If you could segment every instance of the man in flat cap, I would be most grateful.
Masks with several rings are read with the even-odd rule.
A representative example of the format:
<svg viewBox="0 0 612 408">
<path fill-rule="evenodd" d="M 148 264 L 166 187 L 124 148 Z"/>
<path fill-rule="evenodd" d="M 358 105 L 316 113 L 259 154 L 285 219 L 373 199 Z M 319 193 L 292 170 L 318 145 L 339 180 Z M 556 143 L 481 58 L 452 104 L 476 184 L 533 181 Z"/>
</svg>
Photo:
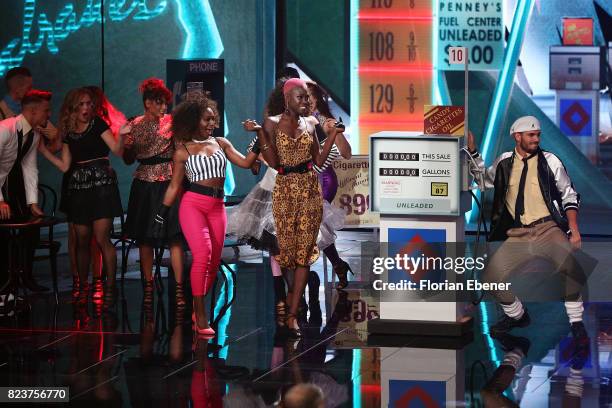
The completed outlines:
<svg viewBox="0 0 612 408">
<path fill-rule="evenodd" d="M 515 121 L 509 131 L 515 142 L 515 150 L 502 153 L 487 169 L 475 147 L 474 136 L 470 133 L 468 139 L 468 149 L 474 161 L 469 166 L 481 189 L 494 188 L 494 194 L 489 241 L 505 241 L 490 259 L 482 278 L 486 282 L 505 282 L 511 274 L 535 258 L 544 258 L 551 262 L 565 279 L 565 305 L 573 336 L 577 338 L 586 338 L 586 332 L 582 322 L 583 304 L 580 292 L 583 281 L 571 252 L 582 247 L 577 218 L 580 199 L 562 162 L 557 156 L 540 148 L 541 124 L 535 116 L 523 116 Z M 516 327 L 524 327 L 530 324 L 530 317 L 520 300 L 509 290 L 492 292 L 504 311 L 504 317 L 489 329 L 492 336 L 508 332 Z"/>
</svg>

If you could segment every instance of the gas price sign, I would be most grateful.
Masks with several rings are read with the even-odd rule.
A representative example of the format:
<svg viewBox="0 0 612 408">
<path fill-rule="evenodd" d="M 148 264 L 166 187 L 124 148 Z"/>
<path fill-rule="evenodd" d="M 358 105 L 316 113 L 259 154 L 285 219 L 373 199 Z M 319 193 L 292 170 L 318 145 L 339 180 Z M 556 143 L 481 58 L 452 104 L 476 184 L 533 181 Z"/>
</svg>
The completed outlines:
<svg viewBox="0 0 612 408">
<path fill-rule="evenodd" d="M 358 60 L 357 73 L 359 101 L 358 120 L 361 153 L 367 153 L 369 135 L 384 130 L 423 131 L 423 106 L 431 104 L 432 96 L 433 62 L 432 48 L 433 6 L 432 0 L 360 0 L 358 14 Z"/>
</svg>

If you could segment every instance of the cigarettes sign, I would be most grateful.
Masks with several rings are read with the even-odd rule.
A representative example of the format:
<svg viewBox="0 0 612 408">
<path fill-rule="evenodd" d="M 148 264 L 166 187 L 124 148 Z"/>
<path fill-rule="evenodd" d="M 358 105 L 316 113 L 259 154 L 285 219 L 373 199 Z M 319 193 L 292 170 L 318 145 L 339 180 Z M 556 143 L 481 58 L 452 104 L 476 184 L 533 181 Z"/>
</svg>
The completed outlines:
<svg viewBox="0 0 612 408">
<path fill-rule="evenodd" d="M 425 105 L 424 134 L 449 135 L 461 136 L 464 135 L 465 112 L 464 107 L 460 106 L 441 106 Z"/>
<path fill-rule="evenodd" d="M 453 64 L 454 56 L 450 52 L 452 47 L 467 47 L 470 70 L 493 70 L 501 68 L 504 54 L 504 39 L 503 6 L 502 0 L 440 0 L 438 11 L 438 31 L 439 49 L 445 51 L 438 53 L 437 65 L 439 69 L 448 70 L 463 70 L 464 66 Z"/>
</svg>

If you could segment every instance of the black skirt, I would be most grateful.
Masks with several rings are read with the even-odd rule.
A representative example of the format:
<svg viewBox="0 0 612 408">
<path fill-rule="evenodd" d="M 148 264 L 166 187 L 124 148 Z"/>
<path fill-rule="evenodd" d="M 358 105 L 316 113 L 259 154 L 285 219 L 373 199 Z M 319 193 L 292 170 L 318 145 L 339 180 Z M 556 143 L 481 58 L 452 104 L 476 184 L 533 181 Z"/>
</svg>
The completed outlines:
<svg viewBox="0 0 612 408">
<path fill-rule="evenodd" d="M 157 245 L 157 240 L 153 238 L 153 221 L 155 216 L 159 210 L 170 181 L 150 182 L 134 179 L 130 191 L 125 229 L 128 238 L 133 239 L 138 243 L 153 245 Z M 178 215 L 180 200 L 177 197 L 166 218 L 164 231 L 166 236 L 162 241 L 167 242 L 174 242 L 182 238 Z"/>
<path fill-rule="evenodd" d="M 67 177 L 62 187 L 65 193 L 61 197 L 60 208 L 67 213 L 68 222 L 85 225 L 89 224 L 98 219 L 120 217 L 123 213 L 117 182 L 116 172 L 110 167 L 107 160 L 98 160 L 82 165 L 76 165 Z"/>
</svg>

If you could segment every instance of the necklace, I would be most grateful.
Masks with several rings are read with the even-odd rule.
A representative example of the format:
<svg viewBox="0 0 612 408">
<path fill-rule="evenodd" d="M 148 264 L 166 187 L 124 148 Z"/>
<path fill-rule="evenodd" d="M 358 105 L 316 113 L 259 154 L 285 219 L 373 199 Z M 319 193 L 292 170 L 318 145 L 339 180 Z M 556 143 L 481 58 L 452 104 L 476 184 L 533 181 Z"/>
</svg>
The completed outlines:
<svg viewBox="0 0 612 408">
<path fill-rule="evenodd" d="M 70 138 L 76 140 L 83 138 L 83 137 L 89 133 L 93 126 L 93 120 L 91 120 L 88 125 L 86 129 L 82 132 L 80 132 L 74 131 L 69 133 Z"/>
<path fill-rule="evenodd" d="M 93 124 L 93 118 L 88 124 L 84 131 L 80 132 L 74 132 L 76 133 L 83 134 L 88 133 L 91 128 L 92 128 Z"/>
<path fill-rule="evenodd" d="M 208 143 L 210 141 L 211 137 L 208 137 L 208 138 L 204 140 L 200 140 L 192 139 L 192 142 L 200 144 Z"/>
</svg>

